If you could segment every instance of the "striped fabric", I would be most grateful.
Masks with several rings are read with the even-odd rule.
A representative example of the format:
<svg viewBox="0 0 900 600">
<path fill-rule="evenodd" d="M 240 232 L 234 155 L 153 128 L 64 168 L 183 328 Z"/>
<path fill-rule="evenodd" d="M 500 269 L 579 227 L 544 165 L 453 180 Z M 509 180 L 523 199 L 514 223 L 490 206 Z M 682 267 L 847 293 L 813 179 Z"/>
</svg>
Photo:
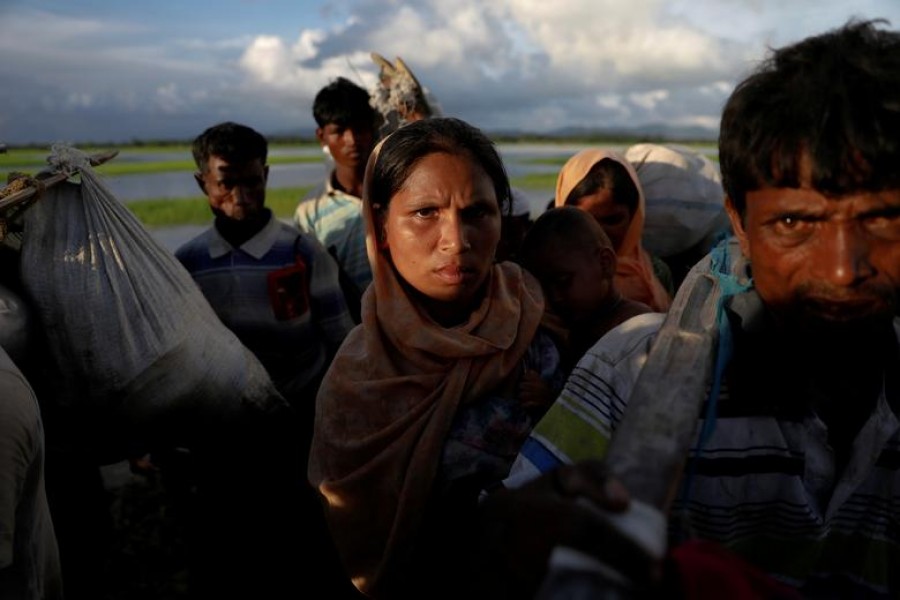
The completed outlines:
<svg viewBox="0 0 900 600">
<path fill-rule="evenodd" d="M 294 223 L 300 230 L 316 237 L 327 250 L 332 251 L 339 263 L 362 293 L 373 279 L 368 259 L 365 241 L 365 228 L 362 216 L 362 204 L 360 199 L 334 188 L 330 178 L 309 194 L 298 206 L 294 215 Z"/>
<path fill-rule="evenodd" d="M 720 392 L 715 427 L 702 449 L 692 448 L 680 491 L 670 516 L 670 532 L 674 542 L 689 535 L 720 542 L 784 582 L 799 588 L 810 597 L 900 597 L 900 421 L 897 416 L 898 398 L 889 399 L 884 391 L 856 440 L 848 466 L 838 475 L 823 423 L 809 411 L 780 412 L 777 416 L 757 405 L 741 407 L 724 385 Z M 559 465 L 604 456 L 610 437 L 621 420 L 631 391 L 664 314 L 639 315 L 608 334 L 585 355 L 571 375 L 561 395 L 533 431 L 520 452 L 505 485 L 513 488 Z M 900 318 L 894 323 L 900 338 Z"/>
<path fill-rule="evenodd" d="M 322 372 L 353 325 L 338 282 L 338 270 L 335 262 L 313 237 L 302 235 L 290 225 L 273 217 L 263 229 L 239 248 L 232 248 L 213 226 L 179 248 L 175 255 L 192 276 L 219 317 L 260 360 L 278 388 L 290 400 L 303 392 L 306 385 Z M 298 256 L 306 266 L 308 309 L 299 314 L 279 319 L 276 313 L 275 303 L 270 296 L 268 278 L 271 272 L 296 265 Z"/>
</svg>

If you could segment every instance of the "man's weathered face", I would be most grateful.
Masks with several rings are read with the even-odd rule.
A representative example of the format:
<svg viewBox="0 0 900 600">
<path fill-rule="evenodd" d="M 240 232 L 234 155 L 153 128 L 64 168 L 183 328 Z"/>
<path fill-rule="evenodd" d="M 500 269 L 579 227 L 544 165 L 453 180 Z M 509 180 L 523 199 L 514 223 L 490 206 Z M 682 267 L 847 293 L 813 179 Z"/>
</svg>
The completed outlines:
<svg viewBox="0 0 900 600">
<path fill-rule="evenodd" d="M 194 175 L 207 197 L 210 205 L 215 212 L 235 221 L 241 221 L 255 216 L 263 209 L 268 171 L 268 167 L 260 158 L 245 162 L 230 162 L 223 157 L 214 155 L 207 160 L 206 169 Z"/>
<path fill-rule="evenodd" d="M 898 312 L 898 294 L 900 290 L 900 189 L 875 192 L 862 191 L 829 198 L 805 184 L 799 188 L 764 188 L 747 193 L 745 214 L 742 220 L 729 202 L 729 214 L 745 255 L 749 257 L 756 289 L 769 308 L 792 325 L 811 327 L 815 330 L 852 327 L 856 324 L 890 318 Z"/>
</svg>

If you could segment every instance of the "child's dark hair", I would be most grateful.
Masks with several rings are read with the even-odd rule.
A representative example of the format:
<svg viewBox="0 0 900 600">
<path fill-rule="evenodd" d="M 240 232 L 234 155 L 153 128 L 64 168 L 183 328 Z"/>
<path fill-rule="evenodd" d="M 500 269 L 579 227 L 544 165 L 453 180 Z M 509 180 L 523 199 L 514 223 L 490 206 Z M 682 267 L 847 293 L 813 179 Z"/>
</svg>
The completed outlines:
<svg viewBox="0 0 900 600">
<path fill-rule="evenodd" d="M 842 27 L 777 50 L 752 74 L 737 86 L 725 105 L 720 127 L 719 154 L 723 185 L 736 209 L 743 215 L 747 192 L 766 187 L 800 187 L 802 173 L 802 158 L 809 156 L 812 187 L 828 195 L 839 195 L 858 190 L 900 188 L 900 33 L 875 28 L 886 21 L 850 21 Z"/>
<path fill-rule="evenodd" d="M 583 248 L 592 250 L 599 244 L 612 250 L 612 244 L 602 228 L 590 214 L 572 206 L 562 206 L 549 209 L 541 214 L 532 225 L 522 241 L 518 256 L 518 263 L 530 270 L 550 241 L 562 241 L 570 248 Z"/>
<path fill-rule="evenodd" d="M 370 97 L 367 91 L 344 77 L 339 77 L 318 91 L 315 97 L 313 105 L 313 115 L 318 127 L 324 127 L 329 124 L 335 124 L 339 126 L 355 126 L 360 125 L 374 129 L 377 123 L 378 115 L 370 103 Z"/>
<path fill-rule="evenodd" d="M 197 167 L 202 171 L 206 170 L 210 156 L 219 156 L 231 162 L 243 163 L 258 159 L 266 164 L 268 146 L 266 138 L 252 128 L 233 122 L 223 122 L 207 129 L 194 139 L 192 146 L 192 154 Z"/>
<path fill-rule="evenodd" d="M 639 199 L 639 192 L 637 186 L 625 167 L 613 159 L 605 158 L 593 165 L 581 181 L 574 187 L 565 200 L 565 206 L 577 206 L 582 197 L 596 193 L 599 189 L 609 189 L 615 203 L 626 206 L 632 215 L 637 210 Z"/>
</svg>

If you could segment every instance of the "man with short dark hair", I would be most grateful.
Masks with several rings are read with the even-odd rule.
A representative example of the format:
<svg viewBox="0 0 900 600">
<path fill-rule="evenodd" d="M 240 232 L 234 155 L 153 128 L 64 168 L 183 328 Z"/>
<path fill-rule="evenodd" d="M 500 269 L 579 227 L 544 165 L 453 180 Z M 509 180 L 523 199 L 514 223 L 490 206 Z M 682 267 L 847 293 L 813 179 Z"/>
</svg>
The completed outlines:
<svg viewBox="0 0 900 600">
<path fill-rule="evenodd" d="M 352 311 L 356 312 L 359 298 L 372 279 L 365 243 L 365 230 L 362 218 L 361 205 L 362 184 L 367 160 L 374 146 L 380 116 L 370 104 L 370 97 L 368 91 L 341 76 L 320 90 L 314 99 L 313 114 L 317 124 L 316 137 L 323 149 L 334 160 L 334 166 L 325 182 L 310 192 L 297 207 L 293 220 L 300 230 L 315 236 L 335 258 L 346 276 L 342 286 Z"/>
<path fill-rule="evenodd" d="M 261 134 L 243 125 L 227 122 L 209 128 L 194 141 L 193 153 L 198 169 L 194 177 L 207 198 L 215 218 L 213 226 L 177 249 L 176 256 L 191 274 L 222 321 L 260 359 L 279 391 L 297 408 L 312 406 L 319 379 L 342 341 L 353 325 L 338 282 L 338 270 L 334 261 L 314 237 L 302 234 L 286 223 L 280 222 L 264 204 L 268 172 L 266 140 Z"/>
<path fill-rule="evenodd" d="M 721 170 L 735 238 L 719 246 L 690 273 L 668 315 L 639 315 L 608 333 L 580 361 L 562 393 L 525 442 L 504 489 L 488 496 L 481 509 L 489 540 L 497 544 L 482 564 L 483 586 L 532 594 L 544 575 L 553 548 L 577 548 L 603 560 L 636 583 L 680 587 L 679 593 L 731 596 L 734 590 L 754 590 L 755 597 L 900 597 L 900 268 L 900 34 L 874 22 L 851 23 L 778 50 L 736 88 L 724 107 L 719 144 Z M 645 565 L 617 527 L 584 506 L 587 499 L 611 513 L 651 515 L 635 499 L 640 485 L 657 487 L 664 534 L 667 519 L 675 578 L 653 579 L 665 570 L 645 553 Z M 621 450 L 653 447 L 628 435 L 636 431 L 654 434 L 659 445 L 638 462 Z M 608 473 L 636 474 L 628 491 Z M 671 423 L 687 405 L 684 431 L 671 432 Z M 687 456 L 671 456 L 679 435 L 690 448 Z M 653 410 L 660 397 L 672 398 L 668 415 Z M 551 598 L 561 580 L 547 580 L 542 597 Z M 712 307 L 712 326 L 708 322 L 699 307 Z M 565 563 L 565 553 L 556 553 L 555 569 Z M 659 463 L 676 467 L 666 473 Z"/>
<path fill-rule="evenodd" d="M 284 414 L 259 416 L 259 423 L 247 422 L 242 438 L 222 450 L 242 449 L 240 455 L 222 458 L 224 469 L 250 476 L 243 480 L 235 476 L 231 489 L 216 489 L 205 501 L 202 518 L 207 527 L 220 528 L 240 551 L 207 538 L 197 568 L 203 592 L 211 597 L 294 597 L 305 589 L 317 589 L 330 598 L 352 587 L 341 571 L 328 536 L 319 499 L 304 476 L 312 430 L 318 386 L 337 349 L 353 325 L 340 287 L 338 266 L 316 239 L 279 220 L 264 204 L 268 172 L 266 139 L 252 128 L 228 121 L 207 129 L 194 140 L 193 153 L 198 170 L 194 175 L 214 214 L 214 225 L 176 250 L 176 257 L 185 266 L 222 322 L 254 353 L 292 409 Z M 220 516 L 240 498 L 243 512 Z M 253 489 L 246 481 L 258 481 Z"/>
</svg>

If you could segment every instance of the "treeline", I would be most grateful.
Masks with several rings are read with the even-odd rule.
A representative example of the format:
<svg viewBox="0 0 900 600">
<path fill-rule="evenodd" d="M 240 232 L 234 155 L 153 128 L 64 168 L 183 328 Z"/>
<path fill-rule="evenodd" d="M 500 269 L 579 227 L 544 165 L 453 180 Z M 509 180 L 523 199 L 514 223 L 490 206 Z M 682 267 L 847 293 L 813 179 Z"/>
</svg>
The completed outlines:
<svg viewBox="0 0 900 600">
<path fill-rule="evenodd" d="M 694 137 L 650 135 L 637 135 L 633 133 L 595 132 L 571 134 L 550 133 L 544 134 L 536 133 L 503 131 L 488 134 L 497 143 L 513 144 L 520 143 L 618 145 L 625 146 L 641 143 L 673 143 L 685 145 L 709 145 L 715 143 L 715 139 L 704 137 Z M 193 138 L 179 140 L 171 139 L 133 139 L 129 141 L 92 141 L 74 145 L 85 150 L 110 148 L 159 149 L 174 148 L 180 149 L 190 145 Z M 266 136 L 271 145 L 278 146 L 319 145 L 314 135 L 275 134 Z M 46 150 L 51 143 L 4 144 L 0 141 L 0 153 L 4 150 Z"/>
</svg>

